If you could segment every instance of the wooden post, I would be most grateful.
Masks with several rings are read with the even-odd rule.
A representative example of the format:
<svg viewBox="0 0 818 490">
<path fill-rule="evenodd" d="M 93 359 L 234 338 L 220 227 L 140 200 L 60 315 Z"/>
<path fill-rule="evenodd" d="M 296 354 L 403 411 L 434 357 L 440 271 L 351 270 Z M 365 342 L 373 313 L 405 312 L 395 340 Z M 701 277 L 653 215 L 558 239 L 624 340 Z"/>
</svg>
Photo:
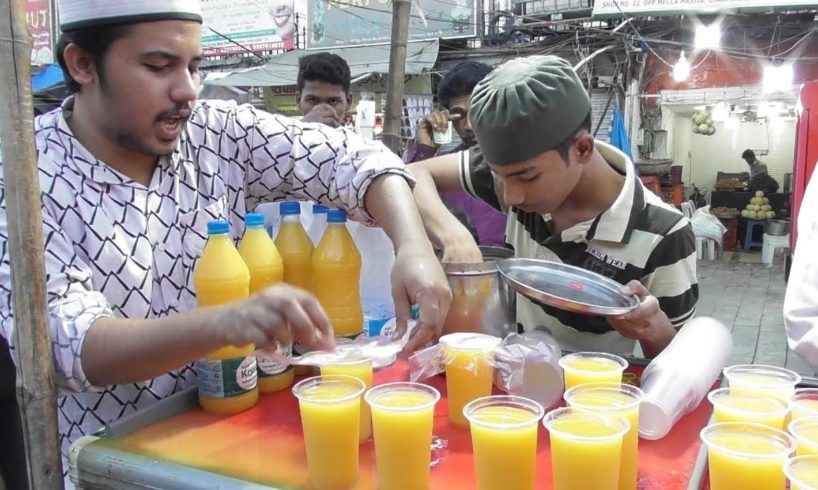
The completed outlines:
<svg viewBox="0 0 818 490">
<path fill-rule="evenodd" d="M 0 135 L 2 139 L 8 243 L 11 264 L 13 305 L 15 328 L 17 367 L 17 394 L 22 416 L 30 488 L 51 490 L 63 487 L 57 420 L 56 393 L 51 343 L 48 326 L 42 222 L 39 177 L 34 143 L 30 64 L 32 44 L 25 20 L 24 0 L 2 0 L 0 15 L 0 108 Z"/>
<path fill-rule="evenodd" d="M 382 140 L 389 149 L 400 156 L 401 150 L 401 124 L 403 108 L 404 81 L 411 0 L 392 0 L 393 8 L 391 39 L 391 46 L 389 62 L 389 72 L 387 78 L 387 92 L 384 127 L 382 135 Z"/>
</svg>

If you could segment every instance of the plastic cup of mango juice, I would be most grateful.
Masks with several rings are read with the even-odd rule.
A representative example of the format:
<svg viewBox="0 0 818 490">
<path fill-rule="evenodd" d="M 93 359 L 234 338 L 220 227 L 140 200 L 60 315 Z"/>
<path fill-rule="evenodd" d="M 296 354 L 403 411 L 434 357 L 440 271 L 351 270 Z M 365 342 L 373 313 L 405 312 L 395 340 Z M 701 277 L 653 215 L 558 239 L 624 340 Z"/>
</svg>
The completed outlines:
<svg viewBox="0 0 818 490">
<path fill-rule="evenodd" d="M 811 416 L 818 416 L 818 389 L 814 388 L 800 388 L 795 390 L 793 399 L 790 407 L 791 409 L 791 420 L 795 420 L 802 417 Z"/>
<path fill-rule="evenodd" d="M 345 361 L 329 365 L 320 366 L 320 371 L 322 375 L 343 375 L 352 376 L 357 378 L 364 382 L 366 389 L 372 388 L 373 382 L 373 365 L 371 357 L 353 360 Z M 371 422 L 370 407 L 363 399 L 361 402 L 361 413 L 359 435 L 359 443 L 363 443 L 371 437 Z"/>
<path fill-rule="evenodd" d="M 768 395 L 763 392 L 749 392 L 741 389 L 727 388 L 721 388 L 708 393 L 708 399 L 713 406 L 715 423 L 733 422 L 757 423 L 781 430 L 785 429 L 785 420 L 790 410 L 789 405 L 785 400 L 777 396 Z"/>
<path fill-rule="evenodd" d="M 313 485 L 322 489 L 346 488 L 354 484 L 358 477 L 359 457 L 358 447 L 359 443 L 360 405 L 365 386 L 364 382 L 352 376 L 336 375 L 322 375 L 302 380 L 293 387 L 293 394 L 298 398 L 305 443 L 309 476 Z"/>
<path fill-rule="evenodd" d="M 424 384 L 408 382 L 398 382 L 380 385 L 367 391 L 365 395 L 365 402 L 371 407 L 376 457 L 376 467 L 379 490 L 422 490 L 429 487 L 432 436 L 435 404 L 440 400 L 440 393 L 434 388 Z"/>
<path fill-rule="evenodd" d="M 596 410 L 608 413 L 614 413 L 623 417 L 629 422 L 630 427 L 623 439 L 619 478 L 619 490 L 635 490 L 637 485 L 638 448 L 639 432 L 639 408 L 646 395 L 640 388 L 631 385 L 615 383 L 588 383 L 576 386 L 565 392 L 564 398 L 568 406 L 579 409 Z"/>
<path fill-rule="evenodd" d="M 726 367 L 723 372 L 729 383 L 730 388 L 734 388 L 734 394 L 743 391 L 771 394 L 778 396 L 788 401 L 792 399 L 797 384 L 801 382 L 801 376 L 794 372 L 780 367 L 764 365 L 745 364 Z"/>
<path fill-rule="evenodd" d="M 485 397 L 474 400 L 465 406 L 463 412 L 470 425 L 476 475 L 478 490 L 489 490 L 503 488 L 519 490 L 533 490 L 535 483 L 535 473 L 537 446 L 537 434 L 539 423 L 544 413 L 544 407 L 532 400 L 517 396 L 498 395 Z"/>
<path fill-rule="evenodd" d="M 627 361 L 621 357 L 612 354 L 592 352 L 579 352 L 566 355 L 559 359 L 559 365 L 563 368 L 566 390 L 580 384 L 598 382 L 621 382 L 623 373 L 628 365 Z"/>
<path fill-rule="evenodd" d="M 708 450 L 710 489 L 715 490 L 759 490 L 784 489 L 786 484 L 783 469 L 784 464 L 794 449 L 793 439 L 784 432 L 765 425 L 735 422 L 715 423 L 701 430 L 700 436 Z"/>
<path fill-rule="evenodd" d="M 796 453 L 798 456 L 813 455 L 818 455 L 818 416 L 812 416 L 808 417 L 801 417 L 790 422 L 788 429 L 796 444 Z"/>
<path fill-rule="evenodd" d="M 818 490 L 818 456 L 813 455 L 807 456 L 797 456 L 789 459 L 784 467 L 784 473 L 790 484 L 790 490 Z"/>
<path fill-rule="evenodd" d="M 459 332 L 442 336 L 439 341 L 443 353 L 447 386 L 447 394 L 450 422 L 457 427 L 468 427 L 468 421 L 462 412 L 466 404 L 478 398 L 489 396 L 492 392 L 494 372 L 493 364 L 494 350 L 502 340 L 491 335 Z"/>
<path fill-rule="evenodd" d="M 550 434 L 553 482 L 552 490 L 575 490 L 579 489 L 614 490 L 619 489 L 619 477 L 623 438 L 630 428 L 630 423 L 623 417 L 612 414 L 569 407 L 552 410 L 543 418 L 543 424 Z"/>
</svg>

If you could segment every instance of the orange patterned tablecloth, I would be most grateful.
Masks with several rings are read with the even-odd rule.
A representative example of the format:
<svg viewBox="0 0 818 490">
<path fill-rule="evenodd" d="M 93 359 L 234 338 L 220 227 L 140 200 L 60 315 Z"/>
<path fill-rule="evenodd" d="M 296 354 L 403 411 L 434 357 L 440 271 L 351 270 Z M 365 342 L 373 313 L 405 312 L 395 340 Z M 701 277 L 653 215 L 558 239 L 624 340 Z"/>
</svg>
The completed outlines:
<svg viewBox="0 0 818 490">
<path fill-rule="evenodd" d="M 196 409 L 151 425 L 118 439 L 102 440 L 97 444 L 109 445 L 119 450 L 191 467 L 243 480 L 293 489 L 309 488 L 305 453 L 297 401 L 288 389 L 276 394 L 261 396 L 258 405 L 250 411 L 231 417 L 215 417 Z M 639 489 L 673 490 L 686 488 L 700 445 L 698 434 L 709 418 L 711 407 L 706 400 L 692 413 L 684 417 L 667 437 L 658 441 L 640 440 L 639 459 Z M 428 381 L 444 395 L 435 410 L 435 439 L 445 443 L 445 448 L 433 451 L 433 459 L 438 462 L 431 471 L 431 489 L 475 489 L 470 437 L 469 430 L 450 427 L 448 423 L 445 378 L 438 376 Z M 355 490 L 376 490 L 374 448 L 371 441 L 360 446 L 360 477 Z M 550 451 L 547 431 L 540 425 L 538 451 L 537 488 L 551 489 Z M 400 362 L 375 374 L 375 384 L 408 379 L 406 363 Z"/>
</svg>

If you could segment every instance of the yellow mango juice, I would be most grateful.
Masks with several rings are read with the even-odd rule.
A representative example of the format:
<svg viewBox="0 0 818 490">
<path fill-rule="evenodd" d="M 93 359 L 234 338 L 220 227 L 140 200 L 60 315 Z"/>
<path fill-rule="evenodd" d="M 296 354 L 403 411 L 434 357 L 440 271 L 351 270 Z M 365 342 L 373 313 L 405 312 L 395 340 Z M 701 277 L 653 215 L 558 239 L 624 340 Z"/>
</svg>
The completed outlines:
<svg viewBox="0 0 818 490">
<path fill-rule="evenodd" d="M 629 423 L 620 417 L 574 408 L 560 408 L 547 414 L 543 423 L 550 433 L 553 481 L 552 489 L 557 490 L 618 490 L 623 437 L 629 429 Z"/>
<path fill-rule="evenodd" d="M 786 418 L 789 412 L 789 406 L 782 398 L 767 395 L 763 392 L 749 392 L 741 389 L 737 392 L 732 388 L 722 388 L 709 392 L 708 399 L 714 407 L 714 418 L 716 423 L 727 422 L 737 422 L 756 423 L 769 426 L 783 431 Z"/>
<path fill-rule="evenodd" d="M 366 402 L 371 406 L 376 456 L 376 467 L 379 490 L 423 490 L 429 487 L 431 448 L 434 414 L 434 407 L 440 397 L 439 392 L 430 386 L 417 383 L 385 383 L 366 392 Z"/>
<path fill-rule="evenodd" d="M 521 397 L 500 395 L 481 398 L 469 403 L 464 410 L 470 426 L 478 490 L 490 490 L 502 488 L 512 488 L 516 490 L 534 490 L 538 423 L 544 412 L 542 406 L 528 399 Z"/>
<path fill-rule="evenodd" d="M 348 376 L 318 376 L 303 380 L 293 387 L 293 393 L 298 398 L 307 456 L 308 470 L 312 484 L 321 489 L 346 489 L 357 480 L 359 461 L 358 447 L 361 397 L 364 391 L 364 383 L 358 379 Z"/>
<path fill-rule="evenodd" d="M 802 417 L 791 422 L 788 427 L 790 433 L 794 439 L 796 444 L 796 454 L 799 456 L 814 455 L 818 455 L 818 417 Z"/>
<path fill-rule="evenodd" d="M 463 407 L 473 400 L 490 395 L 492 391 L 494 369 L 492 365 L 494 348 L 499 344 L 500 339 L 489 335 L 470 333 L 455 333 L 442 336 L 440 342 L 444 355 L 450 423 L 458 427 L 468 427 L 468 421 L 463 414 Z"/>
<path fill-rule="evenodd" d="M 611 354 L 586 352 L 564 355 L 559 361 L 559 365 L 563 368 L 566 390 L 583 383 L 605 382 L 621 382 L 624 370 L 627 366 L 627 362 L 623 358 Z"/>
<path fill-rule="evenodd" d="M 322 375 L 345 375 L 357 378 L 364 382 L 366 389 L 372 388 L 373 382 L 373 367 L 371 359 L 363 359 L 322 366 L 321 365 L 320 371 Z M 360 405 L 361 411 L 359 434 L 359 442 L 362 443 L 369 439 L 371 435 L 371 422 L 370 407 L 366 402 L 362 400 Z"/>
<path fill-rule="evenodd" d="M 795 394 L 791 406 L 791 420 L 795 420 L 802 417 L 811 416 L 818 416 L 818 389 L 814 388 L 801 388 L 795 390 Z"/>
<path fill-rule="evenodd" d="M 792 440 L 786 433 L 763 425 L 729 422 L 711 425 L 702 430 L 701 437 L 708 449 L 710 488 L 714 490 L 769 490 L 786 488 L 783 467 L 793 448 Z"/>
<path fill-rule="evenodd" d="M 724 376 L 728 379 L 729 385 L 736 394 L 740 391 L 777 396 L 787 401 L 791 400 L 794 394 L 795 387 L 801 380 L 801 376 L 789 370 L 775 366 L 757 365 L 735 365 L 724 368 Z"/>
<path fill-rule="evenodd" d="M 619 383 L 590 383 L 575 387 L 565 393 L 564 398 L 569 407 L 581 409 L 597 410 L 607 413 L 616 413 L 627 420 L 630 426 L 622 441 L 622 452 L 619 476 L 619 490 L 635 490 L 637 486 L 637 481 L 639 426 L 639 408 L 644 396 L 642 390 L 636 387 Z"/>
<path fill-rule="evenodd" d="M 784 470 L 785 475 L 790 483 L 790 490 L 818 490 L 818 456 L 811 455 L 809 456 L 799 456 L 791 458 L 785 465 Z"/>
</svg>

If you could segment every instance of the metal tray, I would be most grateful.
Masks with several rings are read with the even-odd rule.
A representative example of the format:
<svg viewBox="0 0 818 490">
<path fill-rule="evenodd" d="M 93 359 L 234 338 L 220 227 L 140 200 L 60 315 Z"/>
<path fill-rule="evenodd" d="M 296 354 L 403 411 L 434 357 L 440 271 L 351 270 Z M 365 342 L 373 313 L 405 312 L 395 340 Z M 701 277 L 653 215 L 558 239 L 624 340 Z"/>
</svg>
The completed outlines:
<svg viewBox="0 0 818 490">
<path fill-rule="evenodd" d="M 636 308 L 640 302 L 637 296 L 628 297 L 618 292 L 622 285 L 613 280 L 593 272 L 578 267 L 551 261 L 520 258 L 502 260 L 498 267 L 500 274 L 513 290 L 533 300 L 553 307 L 584 314 L 606 316 L 618 316 L 629 312 Z"/>
</svg>

